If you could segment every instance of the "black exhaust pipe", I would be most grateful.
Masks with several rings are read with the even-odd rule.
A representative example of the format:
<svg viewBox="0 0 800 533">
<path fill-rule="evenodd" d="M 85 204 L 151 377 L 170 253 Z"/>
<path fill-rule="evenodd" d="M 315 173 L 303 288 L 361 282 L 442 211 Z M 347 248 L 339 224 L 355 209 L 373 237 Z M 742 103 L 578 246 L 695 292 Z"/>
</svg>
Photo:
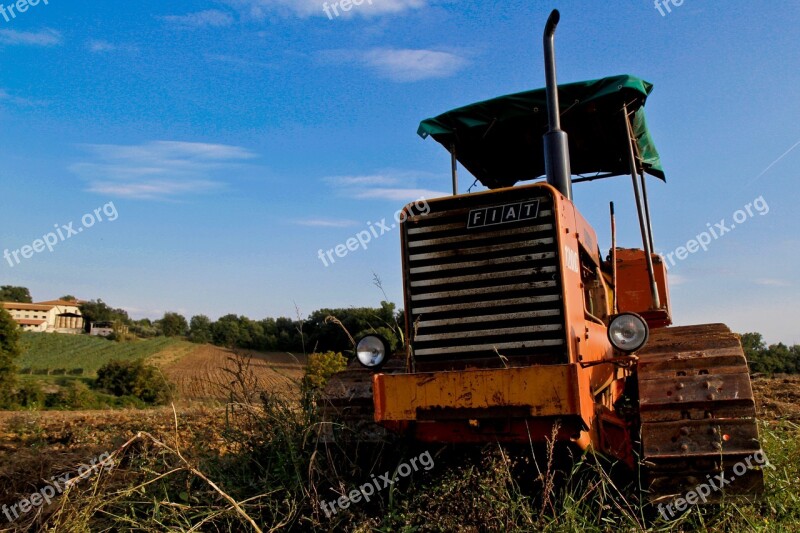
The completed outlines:
<svg viewBox="0 0 800 533">
<path fill-rule="evenodd" d="M 554 44 L 556 28 L 560 19 L 560 14 L 558 10 L 553 10 L 547 22 L 544 34 L 544 41 L 546 89 L 548 108 L 549 130 L 544 136 L 544 147 L 546 178 L 548 183 L 561 192 L 567 199 L 572 200 L 572 187 L 568 140 L 568 136 L 560 127 L 560 113 L 556 72 L 555 49 Z"/>
</svg>

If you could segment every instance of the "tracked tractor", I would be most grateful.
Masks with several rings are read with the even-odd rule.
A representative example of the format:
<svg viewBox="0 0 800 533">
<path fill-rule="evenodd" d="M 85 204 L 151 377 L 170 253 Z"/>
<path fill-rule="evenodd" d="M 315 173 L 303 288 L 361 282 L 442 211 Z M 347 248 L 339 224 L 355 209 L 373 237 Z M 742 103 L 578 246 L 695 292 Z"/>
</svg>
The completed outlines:
<svg viewBox="0 0 800 533">
<path fill-rule="evenodd" d="M 748 367 L 738 336 L 721 324 L 672 327 L 666 265 L 654 248 L 646 180 L 666 178 L 643 111 L 653 85 L 629 74 L 557 86 L 554 39 L 559 13 L 554 11 L 547 22 L 544 37 L 546 87 L 468 105 L 423 121 L 418 132 L 423 138 L 432 137 L 448 151 L 452 168 L 453 196 L 429 200 L 423 213 L 416 204 L 407 205 L 401 229 L 402 270 L 405 305 L 405 346 L 393 354 L 386 340 L 376 335 L 358 340 L 353 361 L 345 371 L 334 376 L 325 390 L 325 438 L 379 438 L 387 432 L 430 443 L 543 443 L 556 427 L 558 440 L 603 454 L 637 469 L 651 500 L 673 497 L 724 474 L 726 483 L 714 496 L 754 493 L 762 489 L 763 477 L 755 457 L 762 457 Z M 572 185 L 622 176 L 631 180 L 642 246 L 636 249 L 617 248 L 613 203 L 610 210 L 611 248 L 603 257 L 595 231 L 572 201 Z M 489 189 L 481 193 L 457 194 L 458 163 Z"/>
</svg>

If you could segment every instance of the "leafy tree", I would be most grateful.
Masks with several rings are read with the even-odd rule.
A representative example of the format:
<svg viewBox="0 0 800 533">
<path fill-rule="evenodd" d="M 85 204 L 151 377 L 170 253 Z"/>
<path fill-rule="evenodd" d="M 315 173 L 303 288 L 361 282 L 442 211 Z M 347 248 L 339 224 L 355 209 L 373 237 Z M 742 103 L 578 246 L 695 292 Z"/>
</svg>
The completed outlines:
<svg viewBox="0 0 800 533">
<path fill-rule="evenodd" d="M 189 327 L 185 317 L 177 313 L 171 312 L 166 312 L 161 320 L 157 321 L 157 325 L 160 329 L 163 335 L 169 337 L 182 337 L 187 335 Z"/>
<path fill-rule="evenodd" d="M 399 344 L 398 335 L 387 331 L 395 329 L 395 304 L 383 301 L 380 308 L 323 309 L 313 312 L 307 322 L 310 340 L 309 345 L 319 350 L 329 350 L 342 352 L 352 350 L 353 346 L 347 334 L 340 325 L 326 320 L 328 316 L 336 317 L 351 335 L 355 337 L 368 333 L 382 333 L 395 346 Z"/>
<path fill-rule="evenodd" d="M 122 309 L 114 309 L 98 298 L 97 300 L 93 300 L 80 304 L 79 308 L 85 320 L 86 331 L 89 331 L 91 322 L 112 322 L 119 321 L 126 325 L 130 324 L 131 321 L 126 311 Z"/>
<path fill-rule="evenodd" d="M 66 295 L 61 297 L 60 296 L 59 300 L 71 302 L 73 302 L 77 301 L 77 298 L 75 296 L 71 295 Z"/>
<path fill-rule="evenodd" d="M 0 301 L 20 303 L 32 303 L 32 298 L 28 288 L 7 285 L 0 287 Z"/>
<path fill-rule="evenodd" d="M 129 331 L 138 337 L 143 338 L 150 338 L 158 336 L 159 331 L 150 319 L 144 318 L 136 321 L 131 321 Z"/>
<path fill-rule="evenodd" d="M 791 348 L 782 343 L 775 344 L 767 346 L 760 333 L 744 333 L 741 337 L 743 348 L 752 372 L 769 374 L 782 373 L 800 373 L 800 345 L 796 345 Z"/>
<path fill-rule="evenodd" d="M 213 344 L 220 346 L 232 348 L 237 347 L 240 335 L 239 320 L 238 315 L 230 314 L 222 317 L 211 326 Z"/>
<path fill-rule="evenodd" d="M 189 326 L 189 340 L 194 343 L 203 344 L 210 343 L 212 340 L 212 332 L 211 327 L 212 323 L 208 317 L 204 315 L 196 315 L 191 318 Z"/>
<path fill-rule="evenodd" d="M 159 405 L 167 403 L 171 396 L 171 388 L 157 368 L 146 364 L 142 359 L 133 361 L 111 361 L 100 368 L 97 373 L 97 377 L 94 387 L 106 391 L 117 396 L 133 396 L 147 403 Z"/>
<path fill-rule="evenodd" d="M 10 407 L 13 402 L 14 390 L 16 379 L 16 368 L 13 362 L 14 358 L 19 355 L 19 327 L 8 312 L 4 309 L 0 307 L 0 407 Z"/>
</svg>

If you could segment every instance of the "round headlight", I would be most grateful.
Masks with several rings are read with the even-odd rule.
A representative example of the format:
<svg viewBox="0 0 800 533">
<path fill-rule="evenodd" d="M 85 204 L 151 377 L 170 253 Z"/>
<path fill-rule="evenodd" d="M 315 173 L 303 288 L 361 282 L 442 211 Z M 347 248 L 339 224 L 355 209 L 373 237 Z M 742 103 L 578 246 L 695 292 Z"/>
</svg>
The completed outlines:
<svg viewBox="0 0 800 533">
<path fill-rule="evenodd" d="M 612 318 L 608 328 L 608 336 L 609 340 L 614 347 L 625 352 L 635 352 L 644 346 L 649 337 L 649 327 L 642 317 L 633 313 L 623 313 Z"/>
<path fill-rule="evenodd" d="M 389 346 L 387 341 L 382 337 L 374 335 L 370 335 L 362 338 L 357 344 L 356 351 L 356 355 L 360 363 L 364 366 L 370 368 L 377 368 L 383 365 L 389 357 Z"/>
</svg>

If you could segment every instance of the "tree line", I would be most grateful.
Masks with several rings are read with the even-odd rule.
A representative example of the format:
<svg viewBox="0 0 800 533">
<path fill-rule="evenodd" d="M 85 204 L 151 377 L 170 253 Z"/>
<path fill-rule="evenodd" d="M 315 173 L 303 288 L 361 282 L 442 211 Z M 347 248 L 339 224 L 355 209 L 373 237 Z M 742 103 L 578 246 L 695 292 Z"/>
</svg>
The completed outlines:
<svg viewBox="0 0 800 533">
<path fill-rule="evenodd" d="M 263 351 L 285 351 L 303 353 L 352 350 L 352 342 L 348 335 L 356 338 L 367 333 L 382 333 L 395 348 L 403 344 L 400 333 L 404 319 L 402 310 L 397 311 L 394 304 L 385 301 L 377 308 L 320 309 L 305 318 L 267 318 L 255 320 L 240 315 L 228 314 L 215 321 L 204 315 L 196 315 L 188 319 L 179 313 L 166 312 L 161 319 L 153 321 L 149 319 L 133 320 L 125 310 L 113 308 L 98 298 L 79 305 L 88 327 L 89 322 L 109 322 L 126 328 L 134 337 L 145 338 L 159 336 L 182 337 L 192 342 L 214 344 L 222 347 L 248 349 Z M 800 345 L 788 346 L 782 343 L 767 345 L 760 333 L 751 332 L 741 335 L 742 344 L 752 372 L 768 374 L 783 373 L 800 373 Z M 29 290 L 23 287 L 1 286 L 0 301 L 31 303 Z M 62 300 L 76 300 L 70 295 L 65 295 Z M 4 364 L 0 358 L 0 375 Z"/>
<path fill-rule="evenodd" d="M 381 333 L 395 348 L 401 344 L 398 325 L 403 321 L 402 311 L 398 312 L 394 303 L 383 302 L 376 308 L 319 309 L 306 318 L 271 317 L 255 320 L 242 315 L 228 314 L 214 321 L 204 315 L 196 315 L 189 318 L 175 312 L 167 312 L 158 320 L 143 319 L 133 320 L 124 309 L 114 308 L 99 298 L 78 304 L 88 331 L 90 324 L 100 322 L 114 324 L 115 337 L 122 341 L 127 337 L 148 338 L 160 336 L 185 338 L 194 343 L 207 343 L 229 348 L 305 353 L 353 350 L 352 341 L 349 336 L 355 338 L 368 333 Z M 0 300 L 31 304 L 31 295 L 26 287 L 1 286 L 0 291 Z M 77 301 L 71 294 L 59 298 L 66 301 Z"/>
<path fill-rule="evenodd" d="M 746 333 L 741 336 L 742 344 L 749 364 L 751 373 L 760 373 L 772 375 L 780 373 L 791 374 L 800 373 L 800 345 L 796 344 L 790 347 L 782 343 L 767 345 L 760 333 Z"/>
</svg>

